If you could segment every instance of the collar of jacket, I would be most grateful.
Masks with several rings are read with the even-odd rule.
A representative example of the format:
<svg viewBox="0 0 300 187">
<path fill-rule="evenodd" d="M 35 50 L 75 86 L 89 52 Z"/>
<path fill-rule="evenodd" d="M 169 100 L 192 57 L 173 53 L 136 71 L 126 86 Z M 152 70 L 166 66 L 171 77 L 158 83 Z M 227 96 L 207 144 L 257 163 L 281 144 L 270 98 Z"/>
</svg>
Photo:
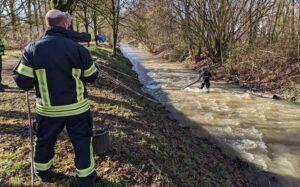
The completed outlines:
<svg viewBox="0 0 300 187">
<path fill-rule="evenodd" d="M 44 36 L 66 36 L 67 38 L 67 31 L 66 29 L 62 27 L 55 26 L 53 27 L 48 27 L 45 32 Z"/>
</svg>

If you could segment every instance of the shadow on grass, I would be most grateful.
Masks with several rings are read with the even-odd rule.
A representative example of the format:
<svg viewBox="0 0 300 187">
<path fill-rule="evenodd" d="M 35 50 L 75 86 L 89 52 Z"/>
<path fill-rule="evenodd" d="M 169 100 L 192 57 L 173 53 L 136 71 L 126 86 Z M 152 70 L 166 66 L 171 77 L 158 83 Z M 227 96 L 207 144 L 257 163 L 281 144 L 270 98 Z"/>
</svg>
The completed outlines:
<svg viewBox="0 0 300 187">
<path fill-rule="evenodd" d="M 89 99 L 98 103 L 105 104 L 109 104 L 111 105 L 123 107 L 129 109 L 134 110 L 134 112 L 142 112 L 141 109 L 138 108 L 133 106 L 129 103 L 128 102 L 124 102 L 116 100 L 114 100 L 103 97 L 95 95 L 89 95 Z"/>
<path fill-rule="evenodd" d="M 23 138 L 28 137 L 29 135 L 29 126 L 14 125 L 0 124 L 0 136 L 8 135 L 12 135 L 19 136 Z"/>
<path fill-rule="evenodd" d="M 0 113 L 0 117 L 8 118 L 8 120 L 13 119 L 18 119 L 25 120 L 29 118 L 27 118 L 28 114 L 26 112 L 14 111 L 6 110 L 2 110 L 1 108 Z"/>
<path fill-rule="evenodd" d="M 34 182 L 35 186 L 47 186 L 51 185 L 66 187 L 79 187 L 76 177 L 54 172 L 53 175 L 51 182 L 43 183 L 41 183 L 36 177 Z M 98 176 L 97 176 L 96 180 L 96 184 L 95 187 L 120 187 L 124 186 L 122 183 L 118 182 L 112 182 L 104 179 Z M 14 185 L 1 181 L 0 182 L 0 186 L 3 187 L 22 187 L 27 186 L 23 184 L 21 185 Z"/>
<path fill-rule="evenodd" d="M 66 186 L 75 187 L 79 187 L 77 180 L 75 176 L 71 176 L 60 173 L 56 173 L 56 172 L 54 173 L 53 182 L 51 182 L 57 186 Z M 118 182 L 114 182 L 108 181 L 104 179 L 99 176 L 97 176 L 95 183 L 96 183 L 95 187 L 119 187 L 123 186 L 122 184 Z"/>
<path fill-rule="evenodd" d="M 26 92 L 16 89 L 5 88 L 5 91 L 2 93 L 21 93 L 19 94 L 24 93 Z"/>
</svg>

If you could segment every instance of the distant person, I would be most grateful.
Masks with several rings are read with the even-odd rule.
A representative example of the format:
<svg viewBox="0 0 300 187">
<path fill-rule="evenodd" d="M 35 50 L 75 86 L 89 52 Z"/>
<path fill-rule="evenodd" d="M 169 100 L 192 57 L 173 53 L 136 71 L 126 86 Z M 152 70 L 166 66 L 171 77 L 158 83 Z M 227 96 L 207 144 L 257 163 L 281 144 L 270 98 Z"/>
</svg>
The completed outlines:
<svg viewBox="0 0 300 187">
<path fill-rule="evenodd" d="M 202 72 L 200 73 L 199 80 L 203 79 L 202 80 L 202 83 L 200 87 L 201 90 L 202 88 L 203 90 L 204 86 L 208 89 L 208 92 L 210 87 L 211 83 L 210 85 L 210 80 L 212 76 L 213 75 L 209 72 L 208 68 L 203 68 Z"/>
<path fill-rule="evenodd" d="M 201 85 L 200 89 L 203 89 L 205 85 L 209 92 L 210 84 L 210 80 L 212 76 L 210 72 L 209 72 L 207 68 L 203 68 L 200 74 L 198 79 L 194 82 L 182 88 L 184 89 L 189 88 L 187 87 L 191 86 L 200 81 L 203 80 L 202 84 Z"/>
<path fill-rule="evenodd" d="M 9 88 L 7 87 L 9 86 L 2 84 L 2 59 L 0 59 L 0 92 L 6 91 L 5 90 L 5 88 Z M 0 39 L 0 44 L 4 45 L 3 44 L 2 39 Z M 0 58 L 2 58 L 1 56 Z"/>
<path fill-rule="evenodd" d="M 64 13 L 67 19 L 68 25 L 67 36 L 71 39 L 76 42 L 91 42 L 92 38 L 90 33 L 84 32 L 77 32 L 73 30 L 72 21 L 72 16 L 68 13 Z M 106 37 L 102 35 L 96 35 L 95 38 L 97 40 L 101 43 L 104 43 L 106 41 Z"/>
<path fill-rule="evenodd" d="M 92 120 L 87 92 L 85 84 L 94 82 L 98 76 L 98 72 L 96 67 L 91 58 L 89 51 L 81 45 L 69 39 L 67 30 L 69 25 L 68 21 L 64 13 L 58 10 L 53 9 L 46 13 L 46 22 L 47 28 L 44 37 L 31 43 L 24 48 L 20 63 L 14 72 L 14 78 L 18 86 L 23 90 L 27 91 L 35 87 L 36 95 L 36 105 L 37 137 L 35 142 L 34 157 L 34 167 L 36 176 L 43 181 L 51 181 L 54 155 L 55 153 L 54 149 L 58 136 L 63 129 L 66 128 L 75 152 L 75 164 L 79 186 L 86 187 L 94 186 L 96 176 L 94 156 L 92 142 Z"/>
</svg>

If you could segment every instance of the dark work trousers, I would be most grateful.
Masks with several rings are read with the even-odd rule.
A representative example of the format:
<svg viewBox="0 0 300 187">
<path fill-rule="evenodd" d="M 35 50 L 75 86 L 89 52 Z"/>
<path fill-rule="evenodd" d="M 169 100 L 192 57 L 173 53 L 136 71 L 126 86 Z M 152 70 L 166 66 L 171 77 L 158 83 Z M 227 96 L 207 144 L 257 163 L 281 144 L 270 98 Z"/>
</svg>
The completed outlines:
<svg viewBox="0 0 300 187">
<path fill-rule="evenodd" d="M 210 81 L 204 81 L 201 85 L 200 89 L 203 89 L 204 87 L 205 85 L 208 90 L 210 87 Z"/>
<path fill-rule="evenodd" d="M 61 131 L 66 127 L 68 134 L 74 148 L 75 152 L 75 162 L 77 174 L 77 178 L 80 186 L 92 186 L 96 177 L 96 173 L 94 168 L 95 164 L 93 155 L 92 138 L 92 121 L 90 113 L 89 115 L 85 115 L 62 118 L 52 118 L 37 116 L 37 125 L 36 129 L 37 135 L 35 147 L 34 160 L 34 166 L 36 175 L 44 181 L 48 181 L 51 176 L 51 171 L 54 154 L 54 149 L 57 138 Z"/>
</svg>

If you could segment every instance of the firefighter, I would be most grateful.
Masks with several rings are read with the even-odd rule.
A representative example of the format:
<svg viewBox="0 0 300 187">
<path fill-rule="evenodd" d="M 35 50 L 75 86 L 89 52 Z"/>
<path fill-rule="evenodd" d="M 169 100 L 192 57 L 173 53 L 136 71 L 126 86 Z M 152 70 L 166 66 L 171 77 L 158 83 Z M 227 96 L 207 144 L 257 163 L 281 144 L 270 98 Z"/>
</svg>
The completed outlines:
<svg viewBox="0 0 300 187">
<path fill-rule="evenodd" d="M 80 186 L 93 186 L 96 178 L 95 165 L 92 143 L 92 121 L 89 103 L 87 97 L 86 83 L 91 83 L 97 79 L 98 71 L 87 49 L 80 45 L 69 39 L 67 33 L 68 23 L 65 14 L 58 10 L 53 9 L 46 13 L 46 21 L 47 27 L 44 37 L 31 43 L 24 48 L 20 63 L 15 70 L 14 75 L 15 81 L 20 88 L 27 91 L 35 87 L 36 95 L 36 106 L 37 136 L 35 144 L 34 161 L 35 174 L 43 181 L 51 181 L 55 143 L 60 132 L 66 127 L 70 139 L 75 151 L 75 163 L 78 182 Z"/>
<path fill-rule="evenodd" d="M 73 30 L 72 21 L 72 16 L 68 13 L 64 12 L 65 15 L 67 19 L 68 24 L 67 35 L 68 38 L 76 42 L 91 42 L 93 38 L 92 37 L 90 33 L 86 32 L 77 32 Z M 100 43 L 104 43 L 106 41 L 106 37 L 102 35 L 95 35 L 95 39 L 99 41 Z"/>
</svg>

